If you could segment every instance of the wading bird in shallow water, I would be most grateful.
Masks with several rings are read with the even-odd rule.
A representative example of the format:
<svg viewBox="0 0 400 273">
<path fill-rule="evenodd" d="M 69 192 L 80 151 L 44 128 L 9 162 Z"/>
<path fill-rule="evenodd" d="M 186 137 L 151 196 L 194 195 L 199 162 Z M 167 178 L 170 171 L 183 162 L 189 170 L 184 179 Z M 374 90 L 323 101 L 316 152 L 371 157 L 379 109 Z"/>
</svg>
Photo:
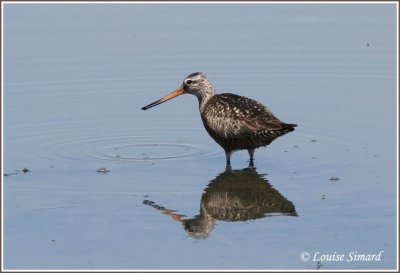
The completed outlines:
<svg viewBox="0 0 400 273">
<path fill-rule="evenodd" d="M 291 124 L 280 121 L 267 107 L 252 99 L 228 93 L 216 94 L 216 93 L 210 81 L 204 73 L 197 72 L 191 74 L 185 78 L 182 84 L 178 89 L 166 96 L 140 109 L 146 110 L 169 100 L 183 94 L 191 94 L 196 96 L 199 101 L 199 108 L 202 120 L 205 128 L 212 138 L 225 150 L 226 158 L 226 164 L 230 166 L 230 158 L 233 151 L 247 149 L 250 156 L 250 164 L 253 165 L 253 158 L 255 149 L 260 147 L 269 145 L 275 139 L 289 132 L 293 131 L 297 124 Z"/>
</svg>

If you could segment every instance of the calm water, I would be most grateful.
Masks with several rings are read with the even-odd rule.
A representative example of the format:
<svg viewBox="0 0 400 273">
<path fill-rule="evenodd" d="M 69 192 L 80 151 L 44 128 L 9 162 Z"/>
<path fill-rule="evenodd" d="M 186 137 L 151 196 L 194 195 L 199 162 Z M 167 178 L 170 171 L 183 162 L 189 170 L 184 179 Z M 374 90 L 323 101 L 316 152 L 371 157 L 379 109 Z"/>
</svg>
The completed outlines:
<svg viewBox="0 0 400 273">
<path fill-rule="evenodd" d="M 4 4 L 4 175 L 3 179 L 4 231 L 4 269 L 395 269 L 397 256 L 396 243 L 396 6 L 392 4 L 168 4 L 76 4 Z M 139 108 L 176 89 L 188 74 L 198 71 L 207 73 L 217 90 L 245 95 L 270 106 L 274 113 L 284 121 L 299 124 L 297 130 L 256 151 L 254 169 L 248 169 L 247 151 L 236 152 L 232 158 L 232 170 L 226 170 L 224 152 L 206 133 L 199 117 L 197 99 L 191 96 L 183 96 L 145 112 Z M 348 261 L 349 255 L 355 254 L 381 254 L 379 261 Z M 324 261 L 326 255 L 345 255 L 345 261 Z M 110 172 L 95 172 L 104 167 Z"/>
</svg>

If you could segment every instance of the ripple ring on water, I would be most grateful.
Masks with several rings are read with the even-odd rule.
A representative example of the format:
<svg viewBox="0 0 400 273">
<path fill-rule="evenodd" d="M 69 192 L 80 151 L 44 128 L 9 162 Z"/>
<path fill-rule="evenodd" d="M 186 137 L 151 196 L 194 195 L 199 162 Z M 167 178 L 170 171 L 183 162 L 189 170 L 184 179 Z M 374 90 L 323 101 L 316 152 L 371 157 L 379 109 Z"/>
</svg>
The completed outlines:
<svg viewBox="0 0 400 273">
<path fill-rule="evenodd" d="M 96 159 L 125 161 L 135 161 L 158 160 L 167 160 L 185 158 L 201 158 L 211 156 L 206 153 L 205 149 L 197 145 L 189 144 L 158 143 L 134 143 L 132 144 L 117 145 L 100 149 L 95 155 Z"/>
</svg>

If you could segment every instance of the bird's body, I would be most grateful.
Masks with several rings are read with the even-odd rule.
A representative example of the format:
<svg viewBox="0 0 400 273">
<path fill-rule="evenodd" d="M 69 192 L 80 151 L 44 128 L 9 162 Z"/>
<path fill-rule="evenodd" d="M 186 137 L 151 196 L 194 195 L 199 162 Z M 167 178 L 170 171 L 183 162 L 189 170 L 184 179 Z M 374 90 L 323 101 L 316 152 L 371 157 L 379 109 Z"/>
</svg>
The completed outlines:
<svg viewBox="0 0 400 273">
<path fill-rule="evenodd" d="M 253 157 L 255 149 L 260 147 L 269 145 L 276 138 L 294 130 L 297 125 L 285 123 L 279 120 L 267 107 L 252 99 L 228 93 L 216 94 L 216 93 L 207 77 L 202 73 L 197 72 L 190 75 L 185 79 L 181 87 L 174 92 L 151 104 L 142 108 L 144 110 L 157 105 L 184 93 L 189 93 L 195 95 L 199 101 L 199 108 L 202 120 L 205 128 L 211 137 L 225 150 L 227 165 L 230 165 L 230 157 L 233 151 L 247 149 L 250 156 L 250 164 L 253 164 Z"/>
<path fill-rule="evenodd" d="M 256 101 L 248 98 L 228 93 L 215 95 L 205 104 L 204 109 L 200 109 L 202 120 L 206 130 L 210 135 L 225 151 L 228 157 L 228 162 L 231 153 L 237 150 L 248 149 L 252 162 L 254 149 L 268 145 L 276 138 L 294 130 L 295 125 L 282 122 L 272 114 L 270 110 L 263 105 Z"/>
</svg>

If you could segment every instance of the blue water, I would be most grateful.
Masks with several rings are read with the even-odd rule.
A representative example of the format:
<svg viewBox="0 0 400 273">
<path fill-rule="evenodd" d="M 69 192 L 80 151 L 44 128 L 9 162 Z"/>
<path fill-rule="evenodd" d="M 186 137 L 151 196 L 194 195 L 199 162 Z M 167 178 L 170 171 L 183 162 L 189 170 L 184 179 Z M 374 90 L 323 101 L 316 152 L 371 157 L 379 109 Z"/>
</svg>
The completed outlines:
<svg viewBox="0 0 400 273">
<path fill-rule="evenodd" d="M 3 94 L 4 116 L 3 225 L 4 269 L 356 269 L 395 269 L 397 265 L 396 230 L 396 123 L 396 32 L 396 4 L 12 4 L 3 4 L 4 36 L 4 85 Z M 248 155 L 245 150 L 232 155 L 232 170 L 225 170 L 225 156 L 222 149 L 206 134 L 199 116 L 197 99 L 187 94 L 144 112 L 140 108 L 176 89 L 187 75 L 197 71 L 206 72 L 218 92 L 230 92 L 253 98 L 269 106 L 281 120 L 299 125 L 295 131 L 256 151 L 254 169 L 248 169 Z M 379 261 L 318 261 L 319 255 L 345 255 L 346 259 L 352 252 L 365 255 L 382 253 Z M 110 172 L 95 172 L 104 167 Z"/>
</svg>

